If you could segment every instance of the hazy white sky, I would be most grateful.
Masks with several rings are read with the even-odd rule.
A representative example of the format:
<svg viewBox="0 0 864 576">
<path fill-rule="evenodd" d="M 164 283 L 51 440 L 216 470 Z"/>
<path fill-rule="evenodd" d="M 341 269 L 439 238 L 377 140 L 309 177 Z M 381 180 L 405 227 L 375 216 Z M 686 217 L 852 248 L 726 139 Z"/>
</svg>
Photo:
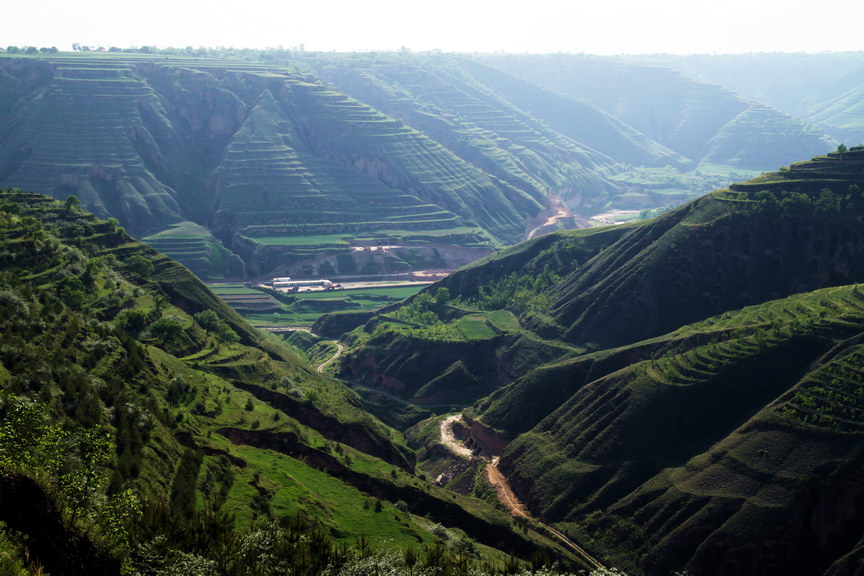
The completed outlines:
<svg viewBox="0 0 864 576">
<path fill-rule="evenodd" d="M 83 0 L 17 0 L 6 4 L 0 24 L 0 45 L 56 46 L 68 50 L 73 42 L 95 46 L 176 46 L 293 47 L 304 43 L 306 50 L 330 51 L 395 50 L 403 46 L 416 51 L 436 49 L 467 52 L 580 52 L 604 54 L 632 53 L 732 53 L 770 51 L 843 51 L 864 49 L 864 0 L 831 0 L 821 3 L 780 0 L 596 0 L 524 0 L 518 3 L 507 0 L 436 0 L 428 3 L 409 0 L 207 0 Z"/>
</svg>

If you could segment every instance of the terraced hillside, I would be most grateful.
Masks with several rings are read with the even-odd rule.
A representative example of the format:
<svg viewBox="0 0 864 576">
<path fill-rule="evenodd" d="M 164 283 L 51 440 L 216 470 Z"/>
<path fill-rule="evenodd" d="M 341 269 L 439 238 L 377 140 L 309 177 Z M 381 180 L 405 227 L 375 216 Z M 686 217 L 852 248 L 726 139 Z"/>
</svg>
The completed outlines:
<svg viewBox="0 0 864 576">
<path fill-rule="evenodd" d="M 544 103 L 548 109 L 564 104 L 557 118 L 550 119 L 525 106 L 520 98 L 518 81 L 508 77 L 509 85 L 499 86 L 489 81 L 495 72 L 466 59 L 449 58 L 442 61 L 414 61 L 396 57 L 369 62 L 345 57 L 344 61 L 317 61 L 321 75 L 352 95 L 423 131 L 461 157 L 530 195 L 525 201 L 543 202 L 548 189 L 563 197 L 570 206 L 586 213 L 608 201 L 608 196 L 620 191 L 588 169 L 607 168 L 619 162 L 629 162 L 642 165 L 683 163 L 682 159 L 615 121 L 592 106 L 571 101 Z"/>
<path fill-rule="evenodd" d="M 51 63 L 41 60 L 3 60 L 3 86 L 16 97 L 2 120 L 4 136 L 0 142 L 0 155 L 3 159 L 0 183 L 13 183 L 25 189 L 49 193 L 59 198 L 74 194 L 95 213 L 103 217 L 114 216 L 135 232 L 161 227 L 179 221 L 181 212 L 174 190 L 158 180 L 137 147 L 152 136 L 136 128 L 141 124 L 139 106 L 158 106 L 158 96 L 127 61 L 78 61 L 71 59 Z M 42 81 L 34 86 L 34 77 Z"/>
<path fill-rule="evenodd" d="M 73 194 L 102 216 L 116 216 L 132 233 L 154 235 L 185 220 L 208 226 L 228 250 L 241 256 L 252 274 L 262 274 L 317 255 L 346 253 L 348 244 L 446 245 L 488 248 L 520 239 L 528 220 L 548 205 L 549 188 L 545 185 L 526 190 L 523 182 L 510 183 L 461 158 L 422 133 L 309 77 L 291 73 L 287 69 L 224 61 L 129 59 L 112 56 L 59 57 L 51 59 L 3 59 L 1 80 L 4 99 L 1 182 L 63 197 Z M 210 247 L 200 263 L 201 250 L 172 243 L 170 249 L 195 269 L 226 273 L 229 268 L 225 251 Z M 308 237 L 342 234 L 338 241 L 309 242 Z M 592 193 L 604 188 L 603 179 L 594 176 Z M 582 168 L 571 161 L 570 169 Z"/>
<path fill-rule="evenodd" d="M 16 557 L 60 573 L 86 573 L 84 566 L 103 574 L 119 573 L 119 565 L 147 567 L 154 557 L 130 552 L 157 540 L 162 564 L 179 555 L 196 554 L 220 565 L 244 556 L 241 537 L 247 529 L 279 521 L 283 529 L 292 522 L 332 553 L 334 541 L 351 542 L 363 535 L 368 544 L 407 548 L 459 534 L 475 539 L 495 559 L 495 547 L 529 557 L 538 546 L 565 560 L 570 555 L 536 533 L 514 531 L 509 517 L 478 500 L 452 495 L 414 475 L 414 457 L 399 434 L 360 409 L 356 394 L 305 364 L 288 348 L 256 331 L 183 267 L 133 239 L 115 225 L 50 198 L 12 190 L 0 193 L 0 408 L 4 423 L 0 445 L 0 517 L 4 563 Z M 30 489 L 28 498 L 11 497 Z"/>
<path fill-rule="evenodd" d="M 742 151 L 732 151 L 725 131 L 718 135 L 718 153 L 688 159 L 620 120 L 615 111 L 604 111 L 593 102 L 576 98 L 524 81 L 487 64 L 484 59 L 450 56 L 426 58 L 406 55 L 379 56 L 371 61 L 363 56 L 304 59 L 324 77 L 357 98 L 372 103 L 378 108 L 433 137 L 456 154 L 526 191 L 545 185 L 575 215 L 592 215 L 606 208 L 636 210 L 675 205 L 744 177 L 739 169 L 721 165 L 731 156 L 750 156 Z M 711 109 L 691 113 L 693 123 L 711 122 Z M 741 122 L 737 135 L 757 125 L 754 121 Z M 611 175 L 612 186 L 598 178 L 594 170 Z M 779 145 L 794 146 L 796 138 L 790 136 Z M 777 165 L 764 164 L 761 169 L 773 168 Z M 745 149 L 749 139 L 740 141 Z"/>
<path fill-rule="evenodd" d="M 861 95 L 864 90 L 864 68 L 859 67 L 842 77 L 819 88 L 802 103 L 802 115 L 811 122 L 821 127 L 840 141 L 858 144 L 864 141 L 864 122 L 862 118 Z"/>
<path fill-rule="evenodd" d="M 623 349 L 611 351 L 626 368 L 612 372 L 601 368 L 584 379 L 585 364 L 601 364 L 601 356 L 580 358 L 546 369 L 545 377 L 569 385 L 574 393 L 567 401 L 508 447 L 501 461 L 519 495 L 539 514 L 620 566 L 632 566 L 646 575 L 684 569 L 702 574 L 823 574 L 834 564 L 849 566 L 858 561 L 857 544 L 864 529 L 864 503 L 858 484 L 862 468 L 861 345 L 864 298 L 861 284 L 806 293 L 729 313 Z"/>
<path fill-rule="evenodd" d="M 464 412 L 470 442 L 501 453 L 499 466 L 532 513 L 560 528 L 593 554 L 641 575 L 685 570 L 703 574 L 818 574 L 857 562 L 856 547 L 864 529 L 864 509 L 855 483 L 861 471 L 858 350 L 864 318 L 864 256 L 861 224 L 864 212 L 864 148 L 824 155 L 719 191 L 651 221 L 625 226 L 553 233 L 489 257 L 440 281 L 400 306 L 392 307 L 341 337 L 350 346 L 341 364 L 345 377 L 416 404 L 474 404 Z"/>
<path fill-rule="evenodd" d="M 647 55 L 629 59 L 633 63 L 646 63 L 656 67 L 666 67 L 681 71 L 685 75 L 705 82 L 722 86 L 750 100 L 757 101 L 790 115 L 800 116 L 806 100 L 825 86 L 850 73 L 864 63 L 864 52 L 847 52 L 793 53 L 775 52 L 738 54 Z"/>
<path fill-rule="evenodd" d="M 163 254 L 183 264 L 197 275 L 203 278 L 225 274 L 242 277 L 244 273 L 244 265 L 237 255 L 230 253 L 212 234 L 209 230 L 200 225 L 193 222 L 183 221 L 159 232 L 146 236 L 142 240 Z"/>
<path fill-rule="evenodd" d="M 115 216 L 134 233 L 158 233 L 167 226 L 189 220 L 209 226 L 228 249 L 243 256 L 254 274 L 307 256 L 310 235 L 344 233 L 368 245 L 395 239 L 403 243 L 428 243 L 430 234 L 446 244 L 488 247 L 520 238 L 527 219 L 537 213 L 546 201 L 544 193 L 527 203 L 521 190 L 491 177 L 414 130 L 361 103 L 332 90 L 315 79 L 250 64 L 204 61 L 170 63 L 104 57 L 48 59 L 4 59 L 3 88 L 11 103 L 5 110 L 0 181 L 64 198 L 72 193 L 102 216 Z M 222 252 L 209 250 L 210 268 L 227 271 Z M 307 249 L 292 250 L 294 238 Z"/>
<path fill-rule="evenodd" d="M 102 217 L 114 216 L 135 235 L 151 238 L 198 273 L 209 277 L 284 274 L 299 276 L 344 275 L 361 266 L 350 247 L 380 245 L 439 249 L 455 256 L 444 264 L 453 269 L 479 249 L 490 251 L 540 232 L 586 225 L 586 217 L 611 209 L 649 210 L 674 205 L 705 192 L 707 182 L 728 183 L 733 164 L 763 169 L 825 149 L 819 138 L 773 110 L 744 101 L 719 89 L 644 67 L 613 65 L 614 82 L 602 90 L 593 70 L 591 103 L 516 78 L 498 69 L 499 62 L 450 56 L 297 54 L 282 65 L 161 55 L 79 53 L 0 58 L 0 185 L 17 186 L 63 199 L 73 194 Z M 422 265 L 397 258 L 376 264 L 375 274 L 396 273 Z M 614 108 L 607 104 L 623 92 L 643 100 Z M 644 106 L 654 106 L 660 119 L 652 125 L 641 120 Z M 564 68 L 585 78 L 584 69 Z M 707 173 L 698 162 L 712 162 Z"/>
</svg>

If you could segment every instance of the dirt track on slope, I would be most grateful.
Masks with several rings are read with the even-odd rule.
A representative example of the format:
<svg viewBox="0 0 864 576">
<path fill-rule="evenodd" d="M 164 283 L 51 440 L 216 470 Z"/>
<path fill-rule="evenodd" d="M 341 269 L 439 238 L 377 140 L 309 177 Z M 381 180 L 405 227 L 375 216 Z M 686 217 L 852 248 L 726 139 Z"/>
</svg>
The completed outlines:
<svg viewBox="0 0 864 576">
<path fill-rule="evenodd" d="M 338 342 L 335 342 L 337 346 L 337 350 L 335 354 L 330 358 L 321 363 L 317 368 L 317 373 L 323 373 L 324 369 L 330 364 L 340 357 L 339 356 L 342 354 L 344 348 L 342 344 Z"/>
<path fill-rule="evenodd" d="M 532 516 L 525 506 L 512 491 L 508 481 L 498 468 L 499 456 L 489 458 L 484 456 L 486 478 L 495 491 L 499 501 L 514 517 L 519 517 L 529 521 L 539 532 L 546 532 L 548 536 L 559 541 L 564 547 L 569 549 L 594 569 L 600 570 L 604 569 L 604 565 L 585 550 L 557 529 L 541 522 Z M 472 451 L 456 438 L 453 429 L 453 424 L 462 417 L 461 413 L 449 416 L 442 421 L 440 427 L 441 434 L 440 439 L 441 443 L 457 456 L 469 458 L 476 457 Z"/>
<path fill-rule="evenodd" d="M 522 503 L 511 490 L 509 483 L 497 467 L 498 463 L 498 456 L 487 462 L 485 467 L 487 480 L 492 485 L 495 490 L 499 500 L 510 512 L 514 516 L 520 517 L 528 519 L 532 519 L 531 515 Z"/>
<path fill-rule="evenodd" d="M 455 436 L 453 429 L 453 423 L 461 418 L 461 414 L 456 414 L 448 417 L 441 421 L 440 426 L 440 441 L 446 448 L 459 457 L 470 459 L 474 456 L 473 452 L 468 448 L 459 440 Z"/>
</svg>

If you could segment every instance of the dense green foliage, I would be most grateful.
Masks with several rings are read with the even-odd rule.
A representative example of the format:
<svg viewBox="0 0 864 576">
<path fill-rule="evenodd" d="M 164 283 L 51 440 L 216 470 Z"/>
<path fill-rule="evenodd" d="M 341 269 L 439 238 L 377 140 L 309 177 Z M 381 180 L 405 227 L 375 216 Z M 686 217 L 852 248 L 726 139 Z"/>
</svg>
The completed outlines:
<svg viewBox="0 0 864 576">
<path fill-rule="evenodd" d="M 438 521 L 493 559 L 503 556 L 493 548 L 512 550 L 527 559 L 537 547 L 568 558 L 539 534 L 512 531 L 508 516 L 477 500 L 449 494 L 413 475 L 413 456 L 399 434 L 359 408 L 358 395 L 306 366 L 288 347 L 255 331 L 187 270 L 127 236 L 116 225 L 44 197 L 13 190 L 0 193 L 0 494 L 1 547 L 9 570 L 76 574 L 74 564 L 91 573 L 115 573 L 121 566 L 148 574 L 171 574 L 194 568 L 224 575 L 261 573 L 244 550 L 260 537 L 264 526 L 276 521 L 286 528 L 272 533 L 267 571 L 288 563 L 302 573 L 318 573 L 354 556 L 336 550 L 365 534 L 374 547 L 434 546 L 443 540 L 431 530 Z M 61 538 L 56 550 L 39 543 Z M 449 565 L 444 552 L 436 552 L 442 566 Z M 23 516 L 15 507 L 33 503 Z"/>
</svg>

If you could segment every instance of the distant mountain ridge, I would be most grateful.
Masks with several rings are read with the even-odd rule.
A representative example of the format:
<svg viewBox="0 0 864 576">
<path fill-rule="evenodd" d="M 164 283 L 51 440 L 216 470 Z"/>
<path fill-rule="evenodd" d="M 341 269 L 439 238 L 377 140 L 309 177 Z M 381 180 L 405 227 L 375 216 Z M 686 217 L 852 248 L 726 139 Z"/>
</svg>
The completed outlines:
<svg viewBox="0 0 864 576">
<path fill-rule="evenodd" d="M 602 94 L 561 93 L 501 71 L 507 60 L 427 55 L 298 55 L 283 66 L 213 59 L 89 53 L 0 59 L 0 183 L 63 197 L 74 194 L 100 217 L 115 217 L 135 235 L 158 237 L 158 246 L 203 276 L 264 275 L 281 271 L 313 276 L 325 273 L 316 257 L 343 255 L 343 260 L 327 260 L 336 274 L 352 273 L 350 245 L 441 245 L 490 250 L 526 238 L 530 221 L 556 201 L 573 213 L 554 222 L 557 227 L 580 226 L 578 217 L 619 206 L 653 207 L 667 197 L 672 203 L 697 193 L 678 183 L 675 192 L 659 187 L 654 197 L 639 196 L 642 185 L 616 180 L 615 175 L 635 167 L 695 169 L 698 162 L 766 168 L 825 151 L 828 145 L 819 135 L 771 109 L 747 102 L 718 88 L 683 79 L 670 71 L 617 65 L 619 88 L 632 99 L 612 108 Z M 671 110 L 657 108 L 655 123 L 645 123 L 641 98 L 656 108 L 646 84 L 637 96 L 625 87 L 661 78 L 670 80 L 654 97 L 675 97 Z M 409 270 L 418 264 L 391 258 L 379 272 Z"/>
<path fill-rule="evenodd" d="M 826 151 L 837 144 L 824 134 L 801 121 L 764 104 L 743 98 L 723 87 L 694 80 L 666 66 L 663 60 L 656 66 L 630 62 L 625 59 L 584 56 L 552 55 L 524 56 L 490 56 L 483 59 L 488 65 L 568 96 L 589 101 L 661 144 L 694 162 L 713 162 L 751 168 L 780 167 L 796 158 L 806 158 Z"/>
</svg>

